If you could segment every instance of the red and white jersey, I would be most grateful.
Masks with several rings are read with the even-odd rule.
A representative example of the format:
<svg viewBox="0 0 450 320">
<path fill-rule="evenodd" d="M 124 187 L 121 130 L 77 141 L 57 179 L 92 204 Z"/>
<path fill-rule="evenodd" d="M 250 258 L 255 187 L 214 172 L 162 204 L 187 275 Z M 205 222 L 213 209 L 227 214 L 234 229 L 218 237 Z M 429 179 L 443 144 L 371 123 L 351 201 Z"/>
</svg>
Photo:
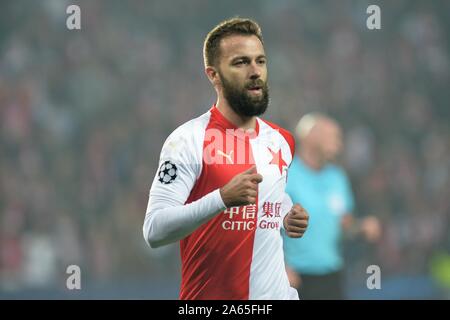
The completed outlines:
<svg viewBox="0 0 450 320">
<path fill-rule="evenodd" d="M 238 129 L 224 117 L 214 105 L 208 112 L 180 126 L 168 137 L 161 152 L 159 168 L 152 185 L 143 234 L 148 242 L 148 237 L 159 238 L 163 244 L 165 238 L 176 238 L 177 230 L 192 228 L 180 242 L 182 268 L 181 299 L 298 299 L 297 291 L 290 287 L 285 268 L 281 231 L 284 217 L 291 208 L 293 203 L 285 192 L 287 169 L 294 155 L 294 138 L 289 132 L 267 121 L 257 118 L 256 129 L 251 133 Z M 264 180 L 259 184 L 256 204 L 239 207 L 225 208 L 219 190 L 233 177 L 255 165 Z M 170 211 L 166 208 L 177 208 Z"/>
</svg>

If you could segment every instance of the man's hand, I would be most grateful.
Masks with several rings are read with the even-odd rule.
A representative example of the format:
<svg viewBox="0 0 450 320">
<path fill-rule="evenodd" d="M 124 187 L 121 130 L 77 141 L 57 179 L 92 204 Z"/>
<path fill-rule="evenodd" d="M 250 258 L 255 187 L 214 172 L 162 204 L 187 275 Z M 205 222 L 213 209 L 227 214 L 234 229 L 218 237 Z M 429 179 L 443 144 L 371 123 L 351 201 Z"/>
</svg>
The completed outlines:
<svg viewBox="0 0 450 320">
<path fill-rule="evenodd" d="M 224 186 L 220 190 L 220 194 L 224 203 L 227 208 L 235 206 L 242 206 L 256 203 L 256 200 L 258 188 L 258 184 L 263 180 L 262 176 L 256 172 L 256 166 L 252 166 L 251 168 L 235 176 Z"/>
<path fill-rule="evenodd" d="M 376 217 L 372 216 L 369 216 L 363 219 L 362 220 L 360 226 L 361 232 L 364 236 L 367 241 L 371 243 L 375 243 L 376 242 L 380 239 L 382 231 L 381 229 L 381 225 L 379 221 Z"/>
<path fill-rule="evenodd" d="M 342 219 L 342 225 L 345 231 L 348 238 L 353 238 L 357 236 L 361 236 L 370 243 L 374 243 L 378 241 L 381 237 L 382 231 L 382 227 L 380 222 L 378 218 L 374 216 L 366 216 L 368 217 L 358 219 L 354 218 L 352 214 L 345 214 Z"/>
<path fill-rule="evenodd" d="M 309 216 L 305 209 L 298 204 L 294 204 L 290 211 L 285 217 L 283 222 L 286 233 L 289 237 L 294 238 L 298 238 L 302 237 L 307 228 L 308 224 Z"/>
<path fill-rule="evenodd" d="M 285 267 L 289 282 L 292 288 L 299 289 L 301 285 L 301 276 L 296 272 L 294 270 L 287 266 L 285 266 Z"/>
</svg>

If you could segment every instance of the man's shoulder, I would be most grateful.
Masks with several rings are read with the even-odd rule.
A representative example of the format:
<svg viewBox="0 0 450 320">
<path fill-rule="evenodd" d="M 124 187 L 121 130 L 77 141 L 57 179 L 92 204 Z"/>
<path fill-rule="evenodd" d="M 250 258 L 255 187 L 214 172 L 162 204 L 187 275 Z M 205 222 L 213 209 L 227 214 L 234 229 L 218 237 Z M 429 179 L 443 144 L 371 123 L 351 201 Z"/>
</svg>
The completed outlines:
<svg viewBox="0 0 450 320">
<path fill-rule="evenodd" d="M 347 179 L 347 174 L 343 167 L 338 164 L 334 163 L 329 163 L 328 165 L 327 163 L 326 170 L 327 174 L 328 174 L 335 177 L 339 179 Z"/>
<path fill-rule="evenodd" d="M 183 138 L 183 139 L 196 138 L 200 135 L 204 134 L 204 132 L 208 123 L 210 115 L 208 111 L 197 117 L 187 121 L 180 125 L 171 132 L 167 139 L 168 140 Z"/>
<path fill-rule="evenodd" d="M 308 171 L 302 161 L 298 156 L 299 155 L 294 155 L 294 156 L 288 170 L 290 176 L 293 176 L 300 177 L 303 179 L 307 179 L 308 177 Z M 288 181 L 289 183 L 289 178 Z"/>
<path fill-rule="evenodd" d="M 169 134 L 163 145 L 163 153 L 165 154 L 176 155 L 182 153 L 198 153 L 197 149 L 203 145 L 203 138 L 205 133 L 205 129 L 207 125 L 209 120 L 209 116 L 208 112 L 203 114 L 184 123 L 180 125 Z"/>
<path fill-rule="evenodd" d="M 290 131 L 275 123 L 262 118 L 258 118 L 273 129 L 279 131 L 283 136 L 287 136 L 284 138 L 287 138 L 291 140 L 294 140 L 294 136 L 293 135 Z"/>
</svg>

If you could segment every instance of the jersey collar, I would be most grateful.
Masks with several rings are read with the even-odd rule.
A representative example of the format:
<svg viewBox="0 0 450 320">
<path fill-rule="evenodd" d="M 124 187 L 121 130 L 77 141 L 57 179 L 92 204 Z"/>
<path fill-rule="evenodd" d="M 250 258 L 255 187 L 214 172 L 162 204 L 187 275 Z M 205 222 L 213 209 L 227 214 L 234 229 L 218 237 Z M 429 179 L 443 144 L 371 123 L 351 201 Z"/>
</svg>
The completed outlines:
<svg viewBox="0 0 450 320">
<path fill-rule="evenodd" d="M 222 125 L 224 129 L 238 129 L 238 127 L 231 122 L 226 118 L 225 117 L 216 106 L 214 103 L 210 110 L 212 117 Z M 256 124 L 255 129 L 256 135 L 248 135 L 251 139 L 257 137 L 259 134 L 259 120 L 257 116 L 256 118 Z"/>
</svg>

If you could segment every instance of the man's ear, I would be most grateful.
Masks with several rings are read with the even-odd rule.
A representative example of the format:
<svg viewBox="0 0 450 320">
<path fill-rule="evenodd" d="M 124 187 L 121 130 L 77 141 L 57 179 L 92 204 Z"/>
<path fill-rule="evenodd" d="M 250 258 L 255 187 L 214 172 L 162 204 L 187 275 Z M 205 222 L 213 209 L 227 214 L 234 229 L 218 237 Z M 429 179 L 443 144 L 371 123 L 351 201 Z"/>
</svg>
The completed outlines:
<svg viewBox="0 0 450 320">
<path fill-rule="evenodd" d="M 220 82 L 220 79 L 218 73 L 214 67 L 210 66 L 209 66 L 205 68 L 205 73 L 210 81 L 213 85 L 213 86 L 217 86 Z"/>
</svg>

